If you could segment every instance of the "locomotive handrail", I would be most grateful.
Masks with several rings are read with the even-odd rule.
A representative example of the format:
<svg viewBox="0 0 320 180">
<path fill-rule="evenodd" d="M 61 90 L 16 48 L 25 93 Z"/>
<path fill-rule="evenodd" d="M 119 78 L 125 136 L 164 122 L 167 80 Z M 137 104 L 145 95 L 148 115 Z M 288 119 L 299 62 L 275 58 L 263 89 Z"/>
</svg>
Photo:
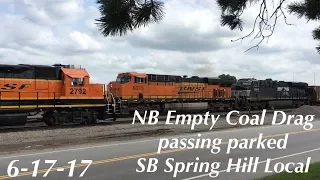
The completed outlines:
<svg viewBox="0 0 320 180">
<path fill-rule="evenodd" d="M 0 107 L 3 106 L 7 107 L 8 106 L 16 106 L 20 108 L 27 106 L 33 106 L 37 108 L 41 107 L 41 105 L 44 105 L 43 102 L 49 100 L 50 104 L 44 104 L 47 105 L 55 107 L 57 106 L 58 101 L 66 98 L 61 98 L 62 93 L 58 92 L 41 92 L 37 91 L 29 92 L 24 92 L 18 91 L 20 92 L 4 91 L 0 91 Z M 81 99 L 83 98 L 75 97 L 71 99 Z M 85 98 L 91 99 L 91 97 L 87 97 Z M 67 96 L 66 99 L 70 99 Z"/>
<path fill-rule="evenodd" d="M 192 92 L 188 95 L 179 94 L 175 95 L 162 95 L 156 94 L 158 95 L 145 94 L 143 100 L 167 99 L 180 99 L 178 100 L 185 99 L 199 99 L 197 100 L 204 99 L 212 99 L 231 98 L 235 98 L 233 94 L 227 91 L 208 91 L 204 92 L 200 91 L 201 92 Z M 301 99 L 305 99 L 304 93 L 297 92 L 293 92 L 288 95 L 290 96 L 283 96 L 281 92 L 276 92 L 276 97 L 272 96 L 271 94 L 269 95 L 262 96 L 258 94 L 254 97 L 253 96 L 249 96 L 250 99 Z M 138 100 L 139 98 L 137 97 L 138 93 L 133 93 L 129 95 L 123 95 L 123 97 L 122 98 L 127 100 L 129 99 L 134 100 Z"/>
<path fill-rule="evenodd" d="M 235 99 L 234 95 L 228 91 L 206 91 L 192 92 L 188 95 L 184 94 L 178 94 L 169 96 L 168 94 L 164 95 L 160 95 L 144 94 L 144 97 L 141 99 L 138 98 L 138 93 L 133 93 L 130 95 L 118 96 L 122 95 L 117 92 L 110 91 L 109 87 L 106 85 L 106 91 L 104 91 L 104 97 L 107 96 L 112 101 L 113 107 L 110 106 L 114 111 L 119 110 L 122 101 L 148 101 L 152 102 L 157 101 L 179 102 L 196 101 L 209 101 L 213 100 L 222 101 L 230 99 Z M 38 108 L 43 105 L 42 100 L 51 100 L 50 106 L 56 107 L 62 93 L 58 92 L 42 92 L 38 91 L 28 92 L 24 92 L 0 91 L 0 106 L 5 106 L 7 105 L 6 101 L 15 101 L 15 105 L 20 108 L 26 105 L 25 101 L 31 100 L 35 100 L 32 105 Z M 308 99 L 305 92 L 296 91 L 292 91 L 285 96 L 282 92 L 276 91 L 274 96 L 270 95 L 264 96 L 259 95 L 255 96 L 256 95 L 247 97 L 252 101 L 267 99 L 272 100 L 272 99 L 279 100 L 290 100 L 297 99 L 301 100 Z M 311 101 L 317 101 L 314 97 Z M 88 99 L 93 98 L 91 97 L 87 97 Z"/>
</svg>

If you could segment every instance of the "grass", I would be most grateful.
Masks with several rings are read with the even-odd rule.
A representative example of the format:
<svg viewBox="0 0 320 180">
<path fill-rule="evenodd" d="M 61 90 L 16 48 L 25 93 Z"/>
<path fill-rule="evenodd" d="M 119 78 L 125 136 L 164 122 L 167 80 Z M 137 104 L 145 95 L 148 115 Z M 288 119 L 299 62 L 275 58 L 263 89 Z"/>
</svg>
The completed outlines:
<svg viewBox="0 0 320 180">
<path fill-rule="evenodd" d="M 310 164 L 309 171 L 308 173 L 289 173 L 285 172 L 269 176 L 262 178 L 257 180 L 320 180 L 320 162 L 318 162 L 316 163 Z"/>
</svg>

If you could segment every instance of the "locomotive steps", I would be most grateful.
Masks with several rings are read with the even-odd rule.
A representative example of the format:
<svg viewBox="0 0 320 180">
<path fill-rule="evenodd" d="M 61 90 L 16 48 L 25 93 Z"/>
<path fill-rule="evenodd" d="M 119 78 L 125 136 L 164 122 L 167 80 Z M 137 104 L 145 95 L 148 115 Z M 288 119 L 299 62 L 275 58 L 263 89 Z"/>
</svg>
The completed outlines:
<svg viewBox="0 0 320 180">
<path fill-rule="evenodd" d="M 190 130 L 190 125 L 185 124 L 183 125 L 165 125 L 165 118 L 159 118 L 159 122 L 155 125 L 143 125 L 140 123 L 132 124 L 132 118 L 130 119 L 125 119 L 117 121 L 111 124 L 110 123 L 91 126 L 80 126 L 51 129 L 42 129 L 40 128 L 36 130 L 29 129 L 28 131 L 6 132 L 2 132 L 0 135 L 0 154 L 8 154 L 12 152 L 22 151 L 26 151 L 34 149 L 58 147 L 101 142 L 123 141 L 137 139 L 143 137 L 155 137 L 188 133 L 203 132 L 210 131 L 208 126 L 204 124 L 197 125 L 194 130 Z M 315 115 L 315 121 L 318 121 L 320 116 L 320 107 L 304 106 L 290 112 L 286 111 L 286 115 L 293 114 L 310 115 Z M 216 122 L 212 130 L 211 131 L 215 131 L 223 129 L 245 127 L 251 126 L 250 124 L 245 126 L 239 125 L 231 125 L 222 120 Z M 270 114 L 271 110 L 265 114 L 264 125 L 271 125 L 273 114 Z M 239 116 L 229 118 L 232 123 L 239 122 Z M 257 114 L 261 115 L 261 111 L 257 112 L 251 112 L 251 114 Z"/>
</svg>

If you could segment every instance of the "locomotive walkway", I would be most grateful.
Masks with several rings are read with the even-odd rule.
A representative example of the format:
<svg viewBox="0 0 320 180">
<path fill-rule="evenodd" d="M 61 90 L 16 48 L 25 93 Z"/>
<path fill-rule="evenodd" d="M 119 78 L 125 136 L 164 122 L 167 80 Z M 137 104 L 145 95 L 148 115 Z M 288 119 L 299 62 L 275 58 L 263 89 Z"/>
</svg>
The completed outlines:
<svg viewBox="0 0 320 180">
<path fill-rule="evenodd" d="M 291 162 L 301 162 L 306 163 L 308 157 L 311 157 L 311 161 L 320 161 L 320 122 L 315 120 L 313 129 L 308 131 L 303 130 L 302 126 L 289 125 L 279 126 L 269 126 L 228 130 L 215 132 L 202 133 L 202 138 L 222 138 L 221 152 L 218 154 L 212 154 L 209 149 L 173 150 L 163 150 L 163 154 L 157 154 L 158 144 L 160 138 L 149 138 L 117 143 L 107 144 L 99 144 L 83 146 L 75 149 L 62 149 L 43 152 L 40 151 L 33 154 L 11 155 L 10 157 L 0 156 L 0 179 L 7 179 L 7 168 L 10 162 L 14 160 L 20 160 L 12 165 L 19 168 L 19 174 L 15 179 L 35 179 L 32 177 L 34 166 L 33 161 L 40 159 L 40 163 L 38 169 L 37 179 L 66 179 L 109 180 L 157 179 L 161 180 L 166 179 L 179 179 L 183 180 L 196 179 L 237 179 L 241 180 L 258 178 L 267 175 L 263 172 L 266 165 L 266 159 L 271 157 L 270 170 L 278 162 L 286 163 Z M 289 133 L 287 148 L 283 149 L 262 150 L 257 148 L 255 143 L 252 149 L 246 149 L 242 150 L 238 149 L 231 150 L 230 154 L 226 154 L 227 143 L 230 138 L 245 138 L 249 140 L 258 137 L 259 133 L 263 133 L 264 138 L 268 139 L 273 138 L 277 140 L 285 138 L 285 133 Z M 167 158 L 173 158 L 172 165 L 179 161 L 187 163 L 196 161 L 196 157 L 199 157 L 199 162 L 221 162 L 220 172 L 218 177 L 214 178 L 209 177 L 207 173 L 200 173 L 186 172 L 178 173 L 176 178 L 173 178 L 173 172 L 163 172 L 171 167 L 165 164 Z M 257 169 L 257 173 L 235 173 L 233 169 L 232 172 L 226 173 L 229 158 L 234 158 L 233 164 L 236 164 L 236 159 L 245 157 L 259 157 Z M 154 158 L 158 158 L 159 162 L 157 171 L 153 173 L 138 173 L 135 169 L 142 170 L 137 162 L 139 158 Z M 48 174 L 46 178 L 42 177 L 47 171 L 51 164 L 44 164 L 44 160 L 57 160 L 57 162 Z M 68 162 L 76 159 L 76 163 L 72 179 L 68 176 L 70 169 Z M 81 178 L 78 177 L 86 167 L 86 164 L 80 164 L 81 160 L 94 160 Z M 197 133 L 183 136 L 175 136 L 175 138 L 181 139 L 186 137 L 191 138 L 198 138 Z M 27 172 L 21 172 L 20 168 L 28 168 Z M 56 171 L 60 168 L 63 167 L 64 171 Z M 193 172 L 193 166 L 189 169 Z M 169 139 L 174 137 L 167 137 Z"/>
</svg>

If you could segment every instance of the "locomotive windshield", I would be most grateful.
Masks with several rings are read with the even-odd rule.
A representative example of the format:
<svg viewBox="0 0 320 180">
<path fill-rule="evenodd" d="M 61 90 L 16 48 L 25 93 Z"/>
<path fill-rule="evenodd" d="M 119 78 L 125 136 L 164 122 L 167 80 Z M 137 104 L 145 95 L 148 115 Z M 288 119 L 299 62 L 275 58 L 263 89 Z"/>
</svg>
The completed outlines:
<svg viewBox="0 0 320 180">
<path fill-rule="evenodd" d="M 122 84 L 126 83 L 131 81 L 131 76 L 121 76 L 123 77 L 118 76 L 116 80 L 117 83 Z"/>
<path fill-rule="evenodd" d="M 255 79 L 239 79 L 236 84 L 239 86 L 248 87 L 250 87 L 251 86 L 254 81 L 255 83 Z"/>
</svg>

